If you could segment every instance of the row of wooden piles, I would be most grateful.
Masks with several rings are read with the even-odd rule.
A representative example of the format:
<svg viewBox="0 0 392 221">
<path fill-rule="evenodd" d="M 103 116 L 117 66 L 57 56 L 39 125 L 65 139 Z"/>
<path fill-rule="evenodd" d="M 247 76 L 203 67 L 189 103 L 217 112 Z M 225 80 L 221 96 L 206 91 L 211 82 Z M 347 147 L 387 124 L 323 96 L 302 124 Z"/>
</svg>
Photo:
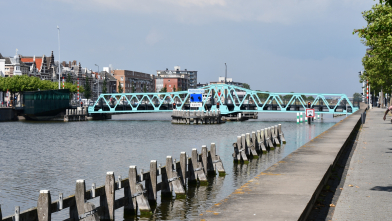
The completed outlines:
<svg viewBox="0 0 392 221">
<path fill-rule="evenodd" d="M 120 176 L 116 179 L 114 172 L 107 172 L 106 176 L 105 185 L 98 187 L 93 182 L 91 190 L 86 190 L 85 180 L 81 179 L 76 181 L 75 195 L 70 196 L 63 198 L 63 194 L 60 192 L 58 200 L 52 202 L 50 190 L 41 190 L 38 198 L 37 207 L 21 212 L 18 206 L 15 209 L 15 214 L 7 217 L 2 218 L 1 207 L 0 208 L 0 220 L 5 221 L 51 221 L 51 214 L 69 208 L 69 218 L 64 220 L 70 221 L 73 220 L 93 221 L 104 220 L 115 220 L 115 210 L 123 207 L 124 211 L 124 218 L 130 217 L 131 218 L 138 214 L 138 210 L 141 215 L 148 215 L 152 213 L 150 204 L 156 204 L 157 200 L 157 192 L 161 190 L 161 197 L 171 198 L 175 194 L 176 198 L 185 198 L 187 185 L 208 185 L 207 176 L 215 176 L 217 172 L 220 175 L 225 175 L 225 170 L 219 155 L 216 155 L 216 146 L 213 142 L 208 152 L 207 146 L 203 145 L 200 155 L 196 149 L 192 149 L 191 157 L 187 156 L 186 152 L 181 152 L 179 162 L 173 160 L 171 156 L 167 156 L 165 166 L 158 165 L 156 160 L 150 161 L 150 171 L 145 172 L 141 169 L 139 174 L 136 166 L 130 166 L 128 175 L 129 177 L 124 179 Z M 100 205 L 98 206 L 86 201 L 97 197 L 100 199 Z M 116 199 L 115 195 L 117 190 L 124 190 L 124 197 Z M 162 182 L 157 182 L 160 175 Z"/>
<path fill-rule="evenodd" d="M 273 126 L 252 132 L 252 134 L 248 133 L 237 136 L 237 142 L 233 144 L 234 150 L 233 157 L 235 162 L 241 162 L 248 163 L 250 158 L 258 158 L 259 154 L 266 153 L 271 150 L 275 149 L 275 147 L 279 147 L 282 143 L 285 145 L 286 141 L 284 137 L 284 134 L 281 128 L 281 124 Z"/>
</svg>

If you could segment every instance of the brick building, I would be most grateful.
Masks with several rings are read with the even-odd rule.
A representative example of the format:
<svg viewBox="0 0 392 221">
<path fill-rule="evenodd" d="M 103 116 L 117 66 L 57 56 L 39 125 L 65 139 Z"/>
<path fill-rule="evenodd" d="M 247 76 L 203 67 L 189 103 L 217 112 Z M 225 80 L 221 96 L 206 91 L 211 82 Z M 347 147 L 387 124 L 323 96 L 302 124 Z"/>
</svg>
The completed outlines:
<svg viewBox="0 0 392 221">
<path fill-rule="evenodd" d="M 133 93 L 150 92 L 154 92 L 155 86 L 155 76 L 153 75 L 140 72 L 133 71 L 127 70 L 113 70 L 112 72 L 113 76 L 117 81 L 117 93 L 118 91 L 118 85 L 120 84 L 123 89 L 123 93 Z M 133 90 L 134 87 L 134 92 Z"/>
</svg>

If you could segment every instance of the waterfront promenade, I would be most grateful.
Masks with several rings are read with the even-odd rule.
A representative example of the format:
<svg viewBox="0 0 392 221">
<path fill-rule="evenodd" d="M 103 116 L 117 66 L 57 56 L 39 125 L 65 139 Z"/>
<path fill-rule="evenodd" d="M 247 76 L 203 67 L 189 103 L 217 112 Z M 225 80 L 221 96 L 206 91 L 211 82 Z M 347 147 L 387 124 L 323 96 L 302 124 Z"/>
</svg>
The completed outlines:
<svg viewBox="0 0 392 221">
<path fill-rule="evenodd" d="M 319 194 L 324 187 L 334 167 L 337 163 L 345 148 L 354 140 L 360 125 L 361 114 L 365 110 L 360 110 L 346 118 L 295 151 L 282 160 L 272 166 L 265 171 L 260 173 L 236 190 L 226 198 L 213 206 L 204 213 L 199 216 L 199 220 L 305 220 L 314 205 Z"/>
<path fill-rule="evenodd" d="M 367 112 L 366 122 L 363 126 L 361 130 L 356 148 L 349 163 L 349 168 L 344 181 L 343 189 L 337 203 L 332 219 L 338 221 L 343 220 L 390 220 L 392 216 L 392 211 L 391 209 L 392 201 L 392 132 L 391 115 L 389 115 L 385 121 L 382 120 L 385 110 L 380 108 L 374 108 Z"/>
</svg>

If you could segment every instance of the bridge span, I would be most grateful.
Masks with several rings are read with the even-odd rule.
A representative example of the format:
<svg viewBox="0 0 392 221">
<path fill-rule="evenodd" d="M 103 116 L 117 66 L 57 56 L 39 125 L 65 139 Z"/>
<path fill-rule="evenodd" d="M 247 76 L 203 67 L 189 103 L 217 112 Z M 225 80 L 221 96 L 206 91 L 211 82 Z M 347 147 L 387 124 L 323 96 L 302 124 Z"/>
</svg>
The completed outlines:
<svg viewBox="0 0 392 221">
<path fill-rule="evenodd" d="M 179 110 L 198 110 L 202 111 L 211 110 L 220 110 L 222 115 L 226 115 L 244 112 L 276 112 L 285 113 L 303 111 L 307 108 L 308 102 L 312 103 L 310 107 L 315 109 L 316 113 L 333 114 L 339 113 L 342 114 L 351 114 L 360 109 L 352 103 L 345 94 L 296 93 L 280 93 L 256 91 L 226 84 L 214 84 L 199 88 L 204 90 L 202 100 L 199 105 L 201 107 L 191 107 L 190 95 L 187 91 L 152 93 L 113 93 L 101 94 L 94 104 L 88 107 L 89 114 L 117 114 L 151 112 L 168 112 L 174 109 Z"/>
</svg>

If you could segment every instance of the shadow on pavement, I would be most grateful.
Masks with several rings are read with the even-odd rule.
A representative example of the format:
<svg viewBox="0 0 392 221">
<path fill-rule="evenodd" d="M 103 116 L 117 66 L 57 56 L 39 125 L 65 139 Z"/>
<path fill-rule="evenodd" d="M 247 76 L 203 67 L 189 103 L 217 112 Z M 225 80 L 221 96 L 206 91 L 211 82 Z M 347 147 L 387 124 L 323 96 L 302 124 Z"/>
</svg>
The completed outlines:
<svg viewBox="0 0 392 221">
<path fill-rule="evenodd" d="M 369 190 L 379 191 L 383 191 L 392 192 L 392 186 L 384 186 L 386 187 L 380 186 L 376 186 L 372 188 Z"/>
</svg>

